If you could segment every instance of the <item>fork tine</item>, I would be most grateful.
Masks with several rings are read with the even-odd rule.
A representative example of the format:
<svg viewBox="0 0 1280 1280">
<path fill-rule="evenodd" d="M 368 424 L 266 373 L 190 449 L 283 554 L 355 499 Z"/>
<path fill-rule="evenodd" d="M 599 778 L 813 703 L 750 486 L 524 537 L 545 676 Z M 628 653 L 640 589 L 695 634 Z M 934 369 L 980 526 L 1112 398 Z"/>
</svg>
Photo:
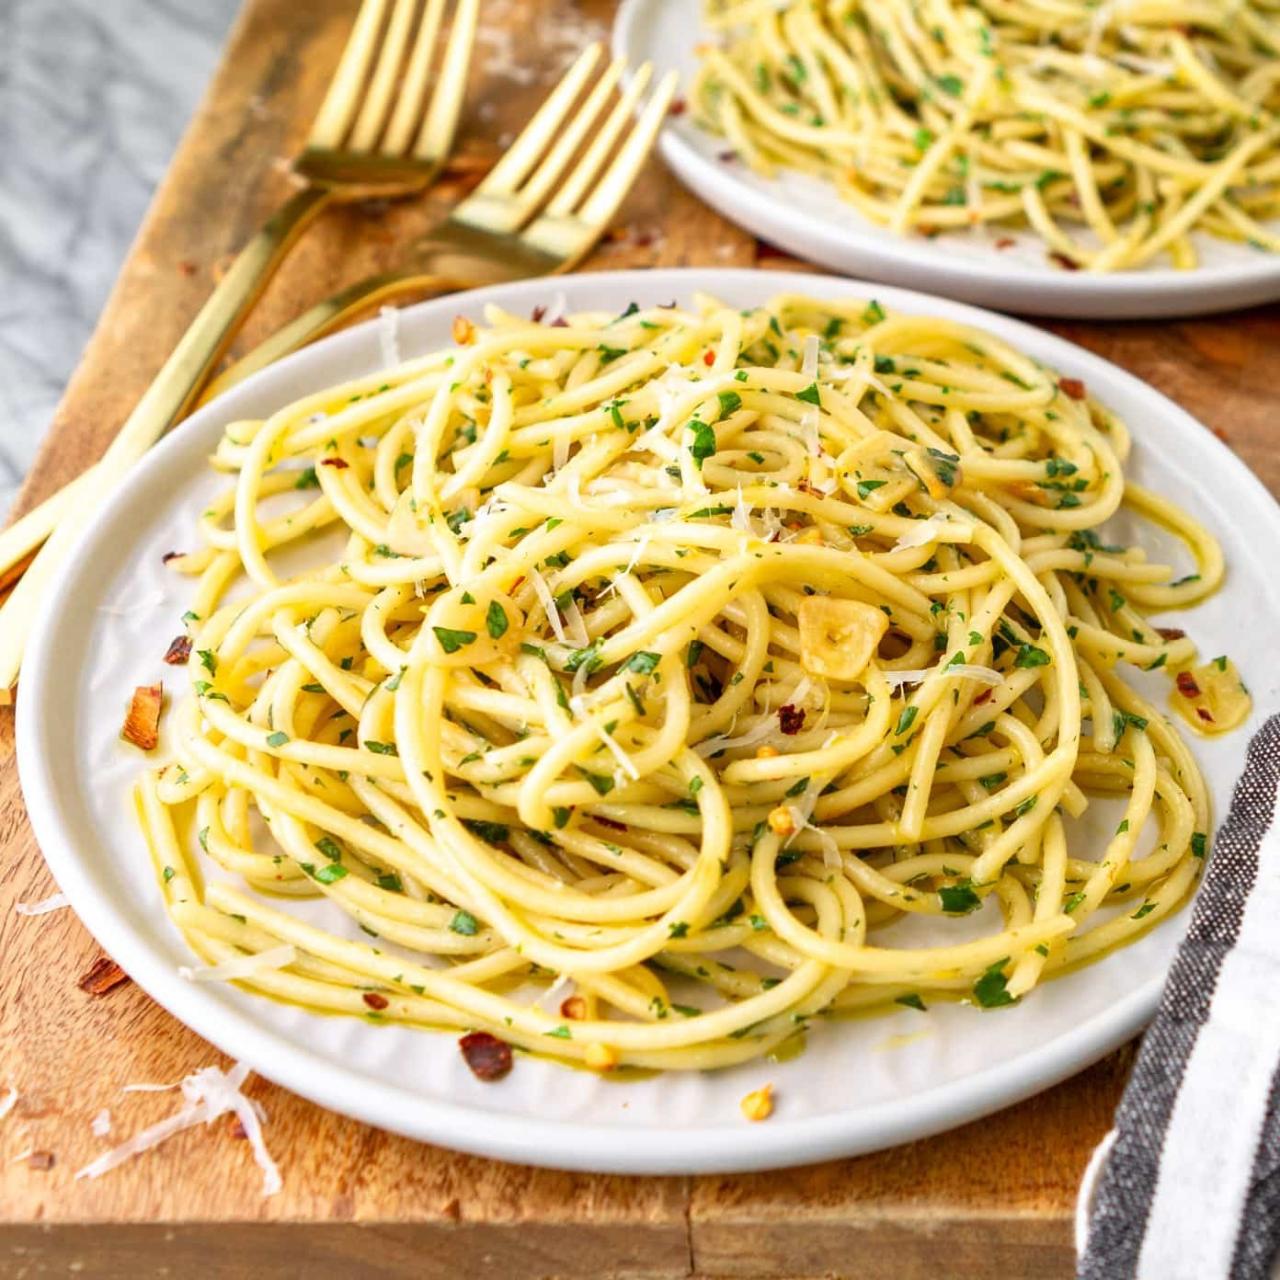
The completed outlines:
<svg viewBox="0 0 1280 1280">
<path fill-rule="evenodd" d="M 578 217 L 590 226 L 603 230 L 618 208 L 637 174 L 645 162 L 654 140 L 667 114 L 678 83 L 678 73 L 672 69 L 662 80 L 609 168 L 579 212 Z"/>
<path fill-rule="evenodd" d="M 466 86 L 469 64 L 478 18 L 479 0 L 459 0 L 439 76 L 423 125 L 413 149 L 414 157 L 429 160 L 446 157 L 451 147 Z"/>
<path fill-rule="evenodd" d="M 445 0 L 428 0 L 391 117 L 380 148 L 383 153 L 390 155 L 402 155 L 407 151 L 412 140 L 414 130 L 419 120 L 432 58 L 443 16 Z"/>
<path fill-rule="evenodd" d="M 313 123 L 307 145 L 319 148 L 336 149 L 341 143 L 356 107 L 369 63 L 375 49 L 385 10 L 385 0 L 363 0 L 359 13 L 323 102 Z"/>
<path fill-rule="evenodd" d="M 560 191 L 548 206 L 547 212 L 555 216 L 567 215 L 576 207 L 603 166 L 626 124 L 631 118 L 652 73 L 651 65 L 646 63 L 638 69 L 605 124 Z"/>
<path fill-rule="evenodd" d="M 597 42 L 586 48 L 545 101 L 513 144 L 477 188 L 473 195 L 509 195 L 531 170 L 578 95 L 584 82 L 601 54 L 602 46 Z"/>
<path fill-rule="evenodd" d="M 383 126 L 395 87 L 418 0 L 394 0 L 394 6 L 384 34 L 379 54 L 362 96 L 363 100 L 346 143 L 348 150 L 366 152 L 372 149 Z"/>
<path fill-rule="evenodd" d="M 625 66 L 625 60 L 616 59 L 605 71 L 556 143 L 519 192 L 517 198 L 522 206 L 530 211 L 541 206 L 548 192 L 573 158 L 587 133 L 603 110 Z M 612 115 L 604 128 L 606 133 L 612 121 Z"/>
</svg>

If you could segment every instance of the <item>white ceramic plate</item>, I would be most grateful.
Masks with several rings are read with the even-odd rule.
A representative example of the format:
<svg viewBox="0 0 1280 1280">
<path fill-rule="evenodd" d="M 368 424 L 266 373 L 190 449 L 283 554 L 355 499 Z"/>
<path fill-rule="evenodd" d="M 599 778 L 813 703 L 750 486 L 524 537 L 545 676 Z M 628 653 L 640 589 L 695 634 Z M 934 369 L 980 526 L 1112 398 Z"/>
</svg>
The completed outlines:
<svg viewBox="0 0 1280 1280">
<path fill-rule="evenodd" d="M 176 971 L 191 958 L 166 916 L 126 795 L 144 760 L 117 737 L 132 688 L 172 673 L 160 659 L 186 608 L 191 586 L 161 567 L 163 552 L 190 547 L 196 516 L 223 483 L 204 463 L 227 421 L 266 414 L 294 398 L 380 365 L 377 330 L 366 324 L 290 357 L 208 406 L 154 449 L 89 530 L 43 606 L 24 671 L 17 718 L 21 777 L 33 825 L 50 867 L 86 926 L 144 989 L 200 1035 L 274 1081 L 327 1107 L 418 1139 L 525 1163 L 598 1171 L 679 1173 L 772 1167 L 867 1151 L 934 1133 L 1012 1103 L 1084 1067 L 1131 1036 L 1151 1014 L 1186 913 L 1089 969 L 1047 985 L 1017 1007 L 988 1012 L 957 1005 L 816 1026 L 805 1054 L 784 1064 L 758 1063 L 719 1073 L 616 1083 L 525 1056 L 501 1084 L 481 1084 L 464 1067 L 454 1036 L 315 1015 L 222 986 L 187 984 Z M 1179 618 L 1209 656 L 1229 649 L 1254 687 L 1258 716 L 1280 705 L 1276 665 L 1266 643 L 1280 609 L 1280 587 L 1268 562 L 1280 540 L 1280 511 L 1244 466 L 1212 435 L 1151 389 L 1089 353 L 1023 324 L 948 301 L 812 275 L 693 270 L 598 274 L 499 287 L 427 303 L 402 314 L 401 347 L 406 357 L 449 343 L 450 321 L 460 312 L 477 318 L 488 300 L 525 313 L 563 288 L 571 309 L 622 309 L 632 298 L 648 306 L 706 290 L 743 307 L 790 289 L 834 297 L 877 295 L 888 307 L 948 316 L 985 327 L 1088 385 L 1136 429 L 1135 476 L 1197 511 L 1225 541 L 1231 578 L 1215 601 Z M 1221 814 L 1242 761 L 1247 733 L 1195 744 Z M 767 1080 L 776 1086 L 778 1109 L 766 1124 L 746 1123 L 738 1099 Z M 347 918 L 323 903 L 306 909 L 333 928 L 350 932 Z M 1115 819 L 1097 815 L 1105 832 Z"/>
<path fill-rule="evenodd" d="M 688 114 L 670 118 L 659 138 L 662 155 L 680 179 L 718 212 L 771 243 L 832 270 L 880 280 L 1009 311 L 1051 316 L 1120 319 L 1202 314 L 1280 299 L 1280 256 L 1205 236 L 1194 237 L 1201 265 L 1189 273 L 1156 264 L 1137 271 L 1100 275 L 1062 270 L 1047 259 L 1043 242 L 1031 232 L 981 229 L 945 234 L 934 239 L 900 237 L 867 221 L 826 183 L 791 172 L 767 179 L 726 158 L 727 142 L 696 127 Z M 701 0 L 623 0 L 612 36 L 615 51 L 636 65 L 648 59 L 661 71 L 676 67 L 686 84 L 697 63 L 694 47 L 712 35 L 701 23 Z M 995 242 L 1012 238 L 1014 245 L 998 250 Z"/>
</svg>

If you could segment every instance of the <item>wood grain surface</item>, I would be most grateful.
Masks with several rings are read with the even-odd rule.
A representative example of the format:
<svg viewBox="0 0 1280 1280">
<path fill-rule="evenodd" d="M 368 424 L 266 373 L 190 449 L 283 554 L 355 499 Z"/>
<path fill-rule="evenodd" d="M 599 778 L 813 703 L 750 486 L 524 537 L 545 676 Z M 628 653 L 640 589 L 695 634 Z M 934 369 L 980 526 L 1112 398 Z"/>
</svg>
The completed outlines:
<svg viewBox="0 0 1280 1280">
<path fill-rule="evenodd" d="M 1087 1154 L 1107 1128 L 1132 1056 L 1127 1049 L 1037 1098 L 941 1137 L 858 1159 L 752 1176 L 653 1179 L 576 1175 L 505 1165 L 412 1143 L 323 1111 L 258 1079 L 249 1089 L 269 1110 L 268 1140 L 284 1174 L 284 1192 L 265 1201 L 247 1147 L 226 1117 L 90 1183 L 72 1176 L 110 1142 L 172 1111 L 174 1095 L 120 1094 L 126 1081 L 172 1081 L 221 1057 L 127 982 L 95 997 L 76 985 L 100 952 L 70 912 L 21 918 L 12 906 L 54 892 L 25 817 L 13 755 L 12 710 L 0 716 L 0 1091 L 16 1087 L 22 1097 L 0 1127 L 0 1277 L 326 1276 L 667 1277 L 1050 1278 L 1071 1275 L 1070 1213 Z M 46 496 L 100 453 L 199 305 L 223 263 L 289 189 L 283 161 L 300 142 L 349 27 L 356 0 L 248 0 L 219 71 L 160 189 L 20 498 L 18 512 Z M 393 263 L 397 246 L 426 223 L 490 162 L 573 52 L 609 27 L 613 0 L 486 0 L 458 166 L 431 197 L 414 203 L 333 211 L 310 232 L 261 302 L 243 337 L 251 343 L 338 285 Z M 1268 409 L 1280 379 L 1280 312 L 1272 308 L 1203 320 L 1049 326 L 1145 378 L 1213 428 L 1276 492 L 1280 466 Z M 713 215 L 653 162 L 588 269 L 652 265 L 795 265 Z M 113 1139 L 93 1137 L 89 1121 L 104 1106 L 113 1112 Z"/>
</svg>

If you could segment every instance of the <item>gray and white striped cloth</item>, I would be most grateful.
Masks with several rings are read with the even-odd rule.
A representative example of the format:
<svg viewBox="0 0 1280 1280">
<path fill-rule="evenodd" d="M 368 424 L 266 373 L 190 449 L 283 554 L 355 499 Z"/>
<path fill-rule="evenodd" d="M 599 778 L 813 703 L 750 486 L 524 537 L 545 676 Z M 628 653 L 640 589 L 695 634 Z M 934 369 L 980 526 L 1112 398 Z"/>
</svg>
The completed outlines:
<svg viewBox="0 0 1280 1280">
<path fill-rule="evenodd" d="M 1206 875 L 1194 901 L 1189 931 L 1175 958 L 1156 1018 L 1146 1033 L 1106 1151 L 1100 1150 L 1100 1173 L 1078 1269 L 1080 1280 L 1266 1280 L 1280 1243 L 1280 825 L 1276 825 L 1277 788 L 1280 783 L 1280 717 L 1270 718 L 1250 743 L 1245 771 L 1236 787 L 1229 816 L 1214 841 Z"/>
</svg>

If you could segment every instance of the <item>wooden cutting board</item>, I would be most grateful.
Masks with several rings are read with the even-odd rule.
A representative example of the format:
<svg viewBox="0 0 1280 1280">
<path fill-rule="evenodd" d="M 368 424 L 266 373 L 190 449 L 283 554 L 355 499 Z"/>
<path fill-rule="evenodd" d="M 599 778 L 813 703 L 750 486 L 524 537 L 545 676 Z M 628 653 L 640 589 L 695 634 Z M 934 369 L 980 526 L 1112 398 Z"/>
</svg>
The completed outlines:
<svg viewBox="0 0 1280 1280">
<path fill-rule="evenodd" d="M 567 1174 L 506 1165 L 416 1144 L 325 1112 L 258 1079 L 249 1088 L 269 1112 L 268 1139 L 284 1175 L 284 1192 L 265 1201 L 247 1148 L 226 1117 L 207 1131 L 190 1131 L 93 1183 L 72 1176 L 106 1145 L 89 1127 L 100 1108 L 111 1108 L 116 1139 L 173 1111 L 173 1095 L 120 1094 L 125 1082 L 174 1080 L 222 1057 L 128 983 L 96 997 L 76 985 L 100 952 L 70 912 L 20 918 L 12 907 L 55 891 L 26 821 L 13 758 L 12 711 L 0 718 L 0 1099 L 11 1086 L 22 1096 L 0 1127 L 0 1278 L 80 1272 L 97 1277 L 343 1276 L 668 1277 L 1051 1278 L 1071 1275 L 1071 1208 L 1087 1155 L 1108 1127 L 1132 1054 L 1124 1050 L 1044 1095 L 944 1136 L 863 1158 L 750 1176 L 650 1179 Z M 161 187 L 21 496 L 19 512 L 50 493 L 96 458 L 171 348 L 226 261 L 288 189 L 282 162 L 300 143 L 351 22 L 356 0 L 248 0 L 219 71 Z M 332 212 L 307 235 L 261 303 L 243 337 L 250 344 L 335 287 L 391 264 L 396 250 L 493 158 L 573 52 L 609 26 L 614 0 L 485 0 L 475 74 L 458 169 L 427 201 Z M 1136 373 L 1185 406 L 1224 439 L 1276 490 L 1280 485 L 1280 455 L 1268 430 L 1268 410 L 1280 383 L 1280 312 L 1274 308 L 1198 321 L 1050 326 Z M 676 184 L 655 160 L 590 268 L 656 265 L 796 266 L 723 221 Z"/>
</svg>

